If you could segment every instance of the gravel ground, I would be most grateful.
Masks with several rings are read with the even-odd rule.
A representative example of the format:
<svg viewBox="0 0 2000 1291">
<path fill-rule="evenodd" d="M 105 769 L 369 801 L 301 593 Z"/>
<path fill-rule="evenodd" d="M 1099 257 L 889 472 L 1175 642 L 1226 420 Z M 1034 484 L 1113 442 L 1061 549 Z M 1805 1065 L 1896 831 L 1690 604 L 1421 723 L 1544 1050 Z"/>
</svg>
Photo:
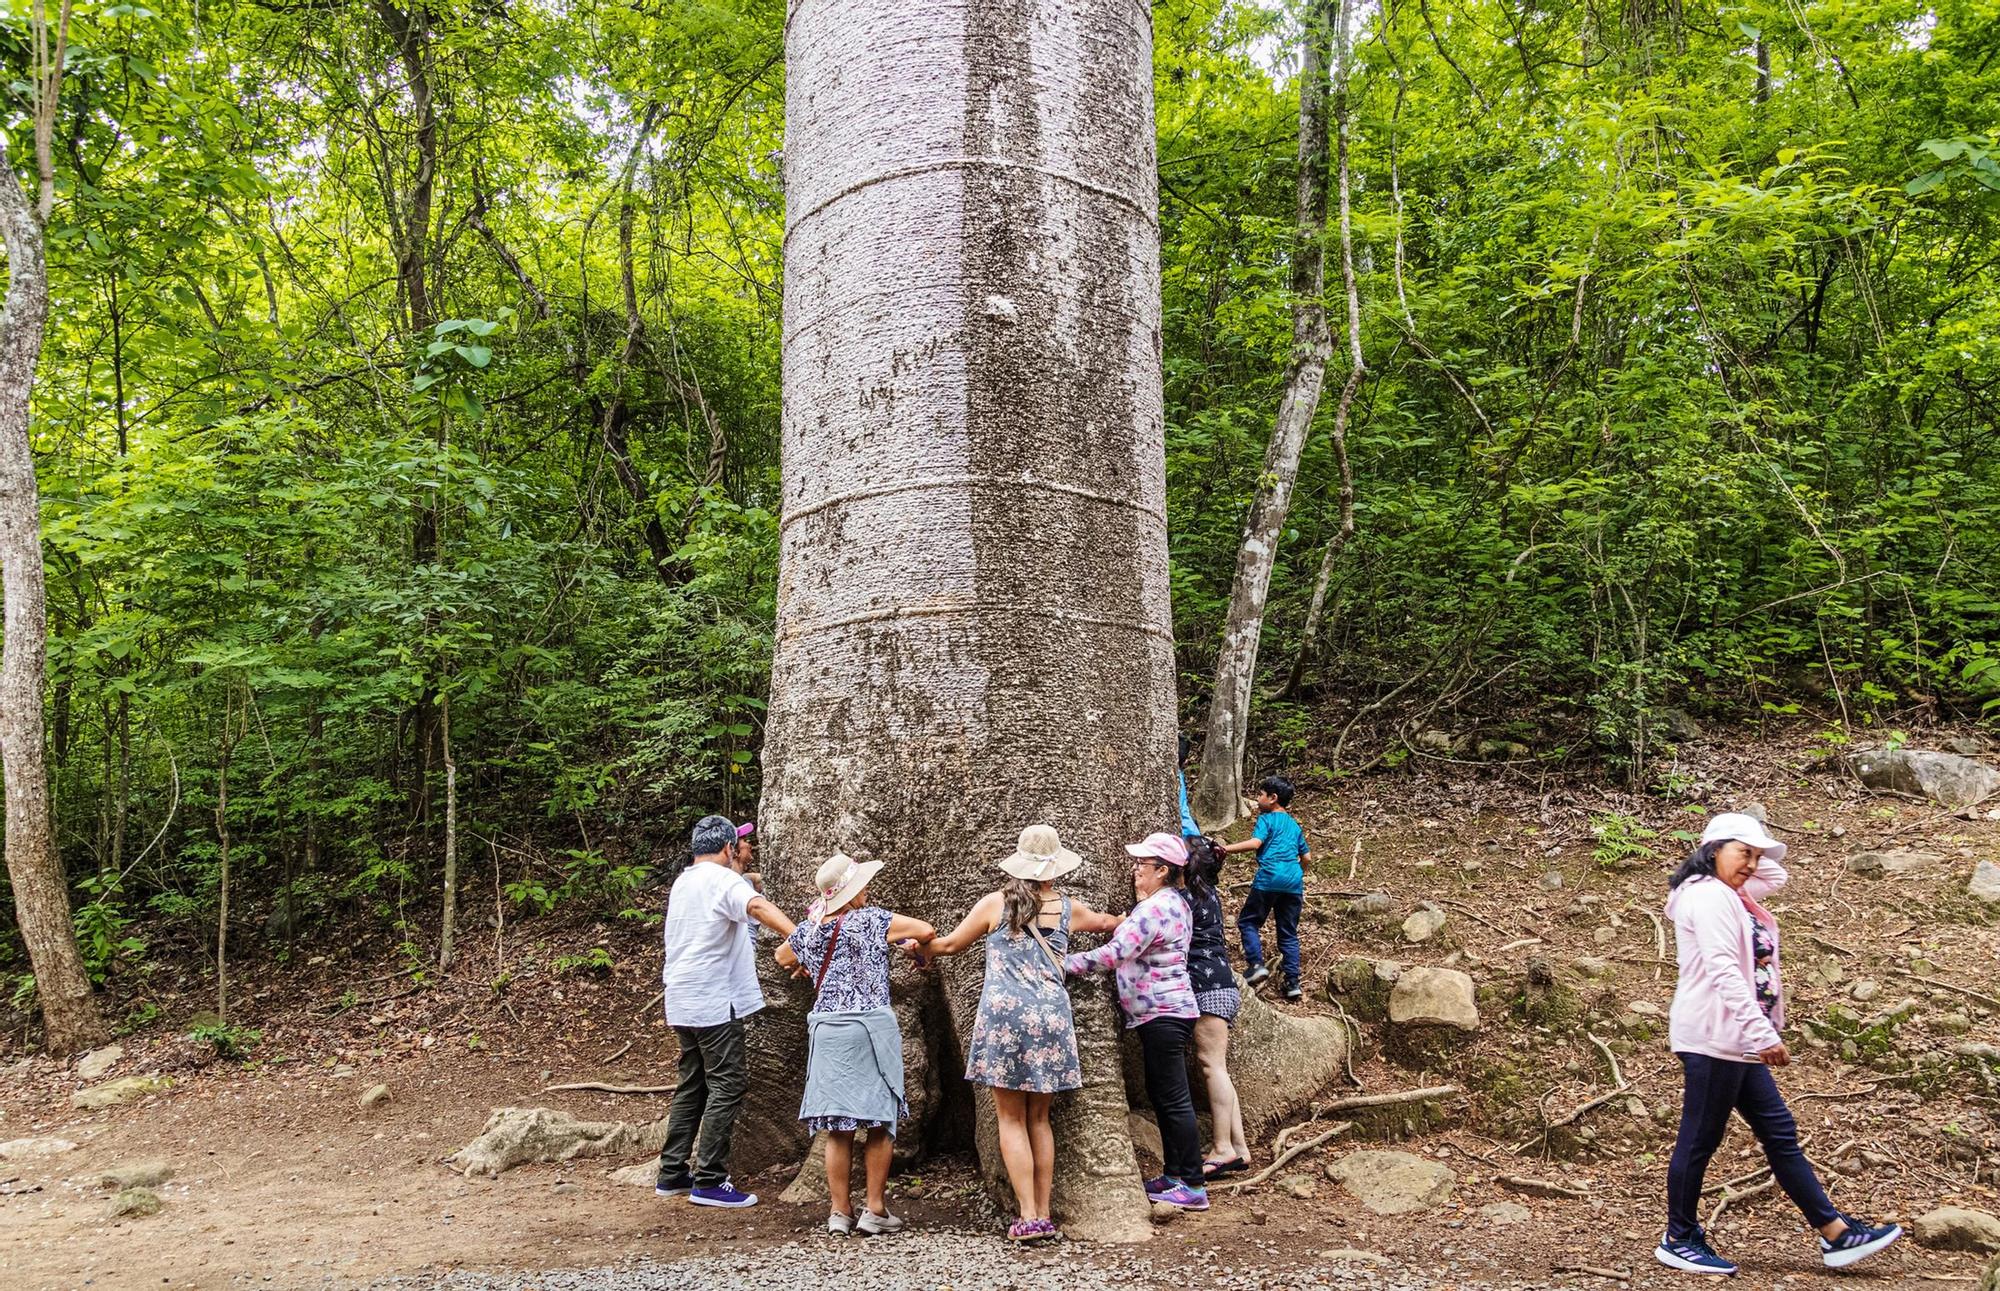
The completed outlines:
<svg viewBox="0 0 2000 1291">
<path fill-rule="evenodd" d="M 1355 1288 L 1365 1291 L 1508 1291 L 1540 1284 L 1468 1281 L 1443 1267 L 1422 1272 L 1399 1269 L 1390 1264 L 1328 1258 L 1314 1267 L 1231 1266 L 1228 1253 L 1217 1249 L 1136 1253 L 1113 1247 L 1007 1247 L 987 1233 L 931 1230 L 886 1239 L 797 1242 L 725 1254 L 666 1261 L 643 1259 L 592 1269 L 499 1273 L 455 1272 L 434 1277 L 389 1279 L 373 1284 L 371 1291 L 763 1291 L 826 1291 L 830 1288 L 868 1288 L 875 1291 L 1154 1291 L 1163 1286 L 1188 1286 L 1187 1258 L 1195 1258 L 1210 1272 L 1200 1282 L 1214 1291 Z"/>
</svg>

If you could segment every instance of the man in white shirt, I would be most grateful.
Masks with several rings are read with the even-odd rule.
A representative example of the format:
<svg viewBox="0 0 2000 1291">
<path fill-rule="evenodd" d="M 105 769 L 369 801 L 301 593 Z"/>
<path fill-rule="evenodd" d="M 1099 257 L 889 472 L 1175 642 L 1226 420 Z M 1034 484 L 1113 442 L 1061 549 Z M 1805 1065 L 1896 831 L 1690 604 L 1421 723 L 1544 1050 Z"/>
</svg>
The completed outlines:
<svg viewBox="0 0 2000 1291">
<path fill-rule="evenodd" d="M 724 816 L 706 816 L 695 825 L 691 839 L 693 860 L 671 886 L 664 931 L 663 999 L 666 1019 L 676 1032 L 680 1047 L 679 1077 L 657 1172 L 656 1193 L 663 1196 L 688 1195 L 693 1204 L 732 1208 L 756 1205 L 757 1196 L 736 1189 L 727 1177 L 731 1135 L 747 1088 L 743 1019 L 765 1006 L 754 963 L 754 925 L 761 924 L 788 938 L 795 925 L 746 880 L 735 865 L 739 829 Z"/>
</svg>

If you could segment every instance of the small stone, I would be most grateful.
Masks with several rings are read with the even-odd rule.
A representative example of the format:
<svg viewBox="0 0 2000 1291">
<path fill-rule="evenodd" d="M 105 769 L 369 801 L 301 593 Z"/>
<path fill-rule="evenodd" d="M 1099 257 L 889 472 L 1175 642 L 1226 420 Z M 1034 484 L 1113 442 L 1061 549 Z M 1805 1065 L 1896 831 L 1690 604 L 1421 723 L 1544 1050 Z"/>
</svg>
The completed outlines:
<svg viewBox="0 0 2000 1291">
<path fill-rule="evenodd" d="M 1643 1016 L 1656 1018 L 1662 1016 L 1663 1012 L 1657 1004 L 1644 1000 L 1637 1000 L 1626 1004 L 1626 1010 L 1632 1013 Z"/>
<path fill-rule="evenodd" d="M 1961 1035 L 1969 1033 L 1973 1027 L 1973 1021 L 1967 1013 L 1960 1011 L 1953 1011 L 1941 1014 L 1929 1020 L 1929 1028 L 1933 1031 L 1949 1035 Z"/>
<path fill-rule="evenodd" d="M 170 1180 L 175 1175 L 175 1167 L 162 1159 L 145 1159 L 110 1167 L 101 1172 L 98 1181 L 100 1187 L 116 1190 L 125 1190 L 156 1187 Z"/>
<path fill-rule="evenodd" d="M 1253 1225 L 1262 1226 L 1267 1225 L 1269 1217 L 1266 1211 L 1253 1209 L 1247 1213 L 1247 1217 Z"/>
<path fill-rule="evenodd" d="M 162 1209 L 161 1198 L 150 1188 L 136 1187 L 123 1190 L 112 1197 L 106 1207 L 105 1217 L 112 1220 L 144 1217 L 156 1214 Z"/>
<path fill-rule="evenodd" d="M 171 1078 L 163 1076 L 130 1076 L 80 1090 L 72 1098 L 72 1108 L 83 1110 L 96 1110 L 125 1104 L 149 1095 L 165 1092 L 173 1086 Z"/>
<path fill-rule="evenodd" d="M 1628 1115 L 1636 1119 L 1644 1120 L 1650 1117 L 1649 1109 L 1642 1099 L 1636 1096 L 1632 1096 L 1626 1100 L 1625 1105 Z"/>
<path fill-rule="evenodd" d="M 77 1073 L 82 1080 L 93 1081 L 101 1079 L 124 1054 L 122 1045 L 112 1044 L 86 1052 L 77 1062 Z"/>
<path fill-rule="evenodd" d="M 579 1191 L 579 1185 L 569 1181 L 559 1181 L 553 1187 L 552 1191 L 558 1195 L 574 1193 Z"/>
<path fill-rule="evenodd" d="M 1601 926 L 1593 932 L 1593 941 L 1600 946 L 1607 946 L 1613 943 L 1617 937 L 1617 930 L 1608 926 Z"/>
<path fill-rule="evenodd" d="M 1496 1226 L 1509 1226 L 1528 1222 L 1532 1217 L 1532 1213 L 1527 1207 L 1511 1202 L 1499 1202 L 1480 1207 L 1478 1213 L 1487 1218 Z"/>
<path fill-rule="evenodd" d="M 1384 1264 L 1388 1263 L 1387 1258 L 1378 1253 L 1355 1248 L 1338 1248 L 1321 1252 L 1320 1258 L 1327 1261 Z"/>
<path fill-rule="evenodd" d="M 1609 975 L 1612 970 L 1611 964 L 1604 959 L 1590 956 L 1579 956 L 1572 960 L 1571 966 L 1586 977 L 1601 978 Z"/>
<path fill-rule="evenodd" d="M 1919 1243 L 1937 1249 L 1993 1253 L 2000 1252 L 2000 1219 L 1987 1212 L 1957 1207 L 1940 1207 L 1917 1217 L 1913 1223 L 1913 1234 Z"/>
<path fill-rule="evenodd" d="M 1421 943 L 1430 939 L 1446 925 L 1447 917 L 1443 911 L 1433 908 L 1415 910 L 1404 922 L 1401 929 L 1402 934 L 1410 943 Z"/>
<path fill-rule="evenodd" d="M 1767 807 L 1762 802 L 1750 801 L 1740 806 L 1736 809 L 1740 814 L 1747 815 L 1761 824 L 1768 824 L 1769 819 Z"/>
<path fill-rule="evenodd" d="M 2000 866 L 1991 861 L 1982 860 L 1976 866 L 1968 882 L 1967 890 L 1969 894 L 1980 901 L 1992 904 L 2000 904 Z"/>
<path fill-rule="evenodd" d="M 1857 979 L 1848 987 L 1848 993 L 1851 998 L 1860 1002 L 1866 1002 L 1875 999 L 1880 993 L 1881 988 L 1878 982 L 1871 979 Z"/>
<path fill-rule="evenodd" d="M 388 1085 L 384 1083 L 379 1083 L 369 1087 L 359 1096 L 358 1105 L 364 1108 L 372 1107 L 386 1101 L 390 1098 L 390 1091 Z"/>
<path fill-rule="evenodd" d="M 1154 1225 L 1165 1225 L 1174 1221 L 1181 1215 L 1181 1208 L 1161 1202 L 1155 1202 L 1150 1205 L 1149 1218 Z M 691 1234 L 688 1240 L 693 1240 Z"/>
<path fill-rule="evenodd" d="M 33 1137 L 0 1142 L 0 1160 L 17 1161 L 43 1158 L 74 1150 L 78 1144 L 72 1141 L 55 1137 Z"/>
<path fill-rule="evenodd" d="M 1394 900 L 1388 894 L 1380 892 L 1369 892 L 1348 902 L 1348 910 L 1352 913 L 1366 917 L 1379 917 L 1391 914 L 1395 907 Z"/>
<path fill-rule="evenodd" d="M 1564 885 L 1564 877 L 1560 871 L 1551 870 L 1544 873 L 1539 880 L 1541 888 L 1546 891 L 1557 891 L 1562 889 Z"/>
<path fill-rule="evenodd" d="M 658 1169 L 656 1161 L 645 1161 L 606 1172 L 608 1177 L 613 1183 L 628 1186 L 654 1187 L 657 1179 Z"/>
<path fill-rule="evenodd" d="M 1293 1174 L 1279 1178 L 1275 1185 L 1278 1191 L 1296 1199 L 1309 1200 L 1316 1196 L 1317 1184 L 1315 1180 L 1305 1175 Z"/>
</svg>

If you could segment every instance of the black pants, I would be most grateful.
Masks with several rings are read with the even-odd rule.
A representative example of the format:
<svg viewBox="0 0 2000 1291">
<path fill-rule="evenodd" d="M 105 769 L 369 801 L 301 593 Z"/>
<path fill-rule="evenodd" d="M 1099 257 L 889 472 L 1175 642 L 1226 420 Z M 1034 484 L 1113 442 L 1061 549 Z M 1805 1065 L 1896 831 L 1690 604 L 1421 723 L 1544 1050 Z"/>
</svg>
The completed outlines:
<svg viewBox="0 0 2000 1291">
<path fill-rule="evenodd" d="M 1301 958 L 1298 931 L 1303 901 L 1302 894 L 1263 891 L 1253 888 L 1239 914 L 1238 927 L 1248 967 L 1253 970 L 1264 961 L 1265 953 L 1260 933 L 1268 916 L 1275 916 L 1284 984 L 1288 987 L 1299 985 L 1301 976 Z"/>
<path fill-rule="evenodd" d="M 1668 1172 L 1668 1240 L 1687 1240 L 1700 1235 L 1699 1209 L 1705 1170 L 1726 1135 L 1731 1111 L 1740 1112 L 1760 1141 L 1777 1182 L 1815 1228 L 1839 1218 L 1799 1145 L 1795 1121 L 1778 1089 L 1770 1068 L 1760 1063 L 1728 1061 L 1691 1053 L 1678 1053 L 1685 1070 L 1685 1091 L 1679 1132 Z"/>
<path fill-rule="evenodd" d="M 671 1105 L 667 1136 L 660 1153 L 659 1176 L 665 1182 L 690 1176 L 694 1187 L 717 1187 L 727 1179 L 733 1127 L 747 1090 L 744 1021 L 740 1018 L 709 1027 L 674 1027 L 680 1045 L 679 1080 Z M 699 1129 L 699 1159 L 694 1159 Z"/>
<path fill-rule="evenodd" d="M 1162 1139 L 1164 1175 L 1195 1188 L 1205 1187 L 1198 1128 L 1188 1080 L 1188 1051 L 1194 1027 L 1193 1018 L 1155 1018 L 1136 1027 L 1142 1048 L 1145 1086 Z"/>
</svg>

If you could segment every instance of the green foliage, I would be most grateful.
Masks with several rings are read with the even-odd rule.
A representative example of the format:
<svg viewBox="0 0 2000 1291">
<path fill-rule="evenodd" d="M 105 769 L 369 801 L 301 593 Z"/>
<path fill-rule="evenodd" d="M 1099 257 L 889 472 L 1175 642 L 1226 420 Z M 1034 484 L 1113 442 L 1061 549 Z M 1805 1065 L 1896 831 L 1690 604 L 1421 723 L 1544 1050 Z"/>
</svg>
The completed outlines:
<svg viewBox="0 0 2000 1291">
<path fill-rule="evenodd" d="M 197 1043 L 211 1045 L 216 1058 L 241 1061 L 262 1042 L 262 1030 L 208 1020 L 191 1027 L 187 1033 L 187 1038 Z"/>
<path fill-rule="evenodd" d="M 584 975 L 596 977 L 608 976 L 614 964 L 612 956 L 604 947 L 598 946 L 584 952 L 571 952 L 555 955 L 550 964 L 551 972 L 557 976 Z"/>
<path fill-rule="evenodd" d="M 1618 813 L 1608 813 L 1592 817 L 1591 830 L 1594 840 L 1592 855 L 1598 865 L 1605 868 L 1619 868 L 1631 863 L 1649 859 L 1652 855 L 1651 840 L 1658 837 L 1659 832 L 1644 825 L 1635 817 Z"/>
</svg>

